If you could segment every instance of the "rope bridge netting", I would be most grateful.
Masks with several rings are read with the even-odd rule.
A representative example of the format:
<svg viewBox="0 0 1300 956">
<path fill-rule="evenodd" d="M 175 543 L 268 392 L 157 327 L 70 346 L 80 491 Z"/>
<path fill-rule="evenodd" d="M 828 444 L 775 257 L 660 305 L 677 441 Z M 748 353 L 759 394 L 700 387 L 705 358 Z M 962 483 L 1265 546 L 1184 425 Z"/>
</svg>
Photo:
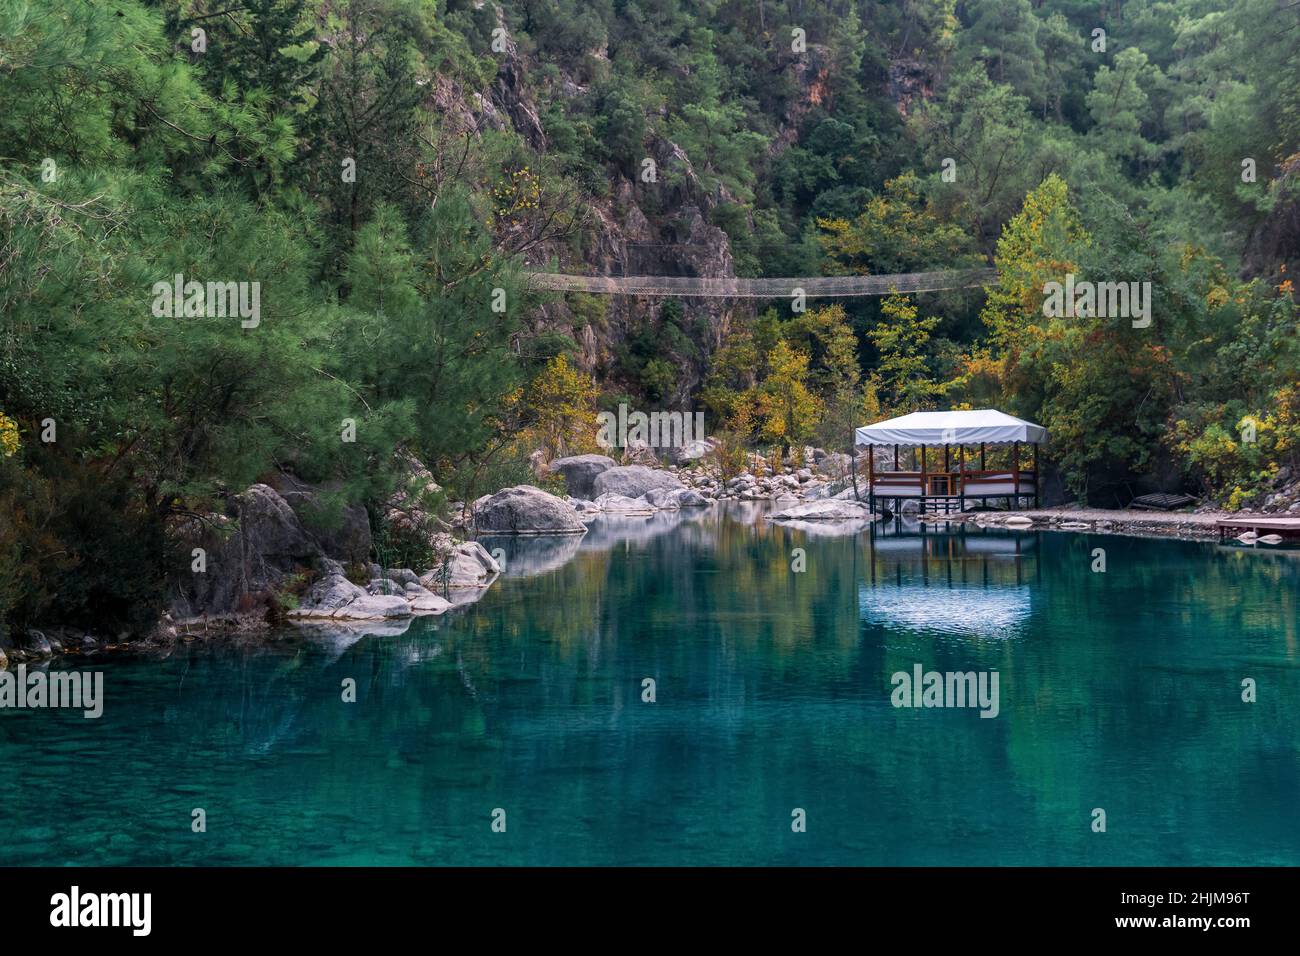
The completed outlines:
<svg viewBox="0 0 1300 956">
<path fill-rule="evenodd" d="M 925 292 L 978 287 L 988 284 L 996 278 L 996 269 L 982 268 L 884 275 L 790 278 L 716 278 L 657 276 L 589 276 L 539 272 L 524 273 L 531 288 L 548 291 L 641 296 L 688 296 L 739 298 L 775 298 L 790 297 L 800 290 L 809 298 L 889 295 L 893 293 Z"/>
</svg>

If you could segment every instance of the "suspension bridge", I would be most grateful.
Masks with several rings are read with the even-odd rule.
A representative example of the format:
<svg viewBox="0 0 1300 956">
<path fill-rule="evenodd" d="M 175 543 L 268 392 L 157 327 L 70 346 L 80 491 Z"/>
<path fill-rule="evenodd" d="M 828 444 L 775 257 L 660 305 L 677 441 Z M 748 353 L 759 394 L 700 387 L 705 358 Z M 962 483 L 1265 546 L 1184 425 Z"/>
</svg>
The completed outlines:
<svg viewBox="0 0 1300 956">
<path fill-rule="evenodd" d="M 760 278 L 660 276 L 594 276 L 541 272 L 525 272 L 530 288 L 538 290 L 612 295 L 739 298 L 788 298 L 802 291 L 808 298 L 877 296 L 898 293 L 926 292 L 979 287 L 994 281 L 997 271 L 990 268 L 878 275 L 792 278 Z"/>
</svg>

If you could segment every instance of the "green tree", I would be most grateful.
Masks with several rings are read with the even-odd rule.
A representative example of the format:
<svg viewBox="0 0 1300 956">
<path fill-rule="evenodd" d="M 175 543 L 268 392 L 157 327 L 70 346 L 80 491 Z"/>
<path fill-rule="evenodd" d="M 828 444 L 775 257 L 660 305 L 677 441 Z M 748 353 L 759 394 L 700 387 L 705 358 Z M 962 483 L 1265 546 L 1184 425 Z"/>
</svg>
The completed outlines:
<svg viewBox="0 0 1300 956">
<path fill-rule="evenodd" d="M 880 396 L 888 413 L 895 414 L 931 409 L 945 391 L 944 386 L 932 377 L 927 356 L 929 339 L 939 320 L 934 317 L 919 318 L 917 307 L 904 295 L 895 293 L 883 300 L 881 321 L 867 333 L 880 358 L 872 376 L 872 387 Z"/>
</svg>

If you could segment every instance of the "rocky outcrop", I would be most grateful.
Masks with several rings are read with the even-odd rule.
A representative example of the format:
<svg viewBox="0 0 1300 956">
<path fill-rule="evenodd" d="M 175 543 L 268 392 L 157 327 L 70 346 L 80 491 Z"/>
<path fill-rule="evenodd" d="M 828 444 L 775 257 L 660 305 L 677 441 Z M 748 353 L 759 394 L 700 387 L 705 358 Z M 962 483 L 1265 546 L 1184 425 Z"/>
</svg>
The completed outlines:
<svg viewBox="0 0 1300 956">
<path fill-rule="evenodd" d="M 474 519 L 476 528 L 483 534 L 585 534 L 586 526 L 573 507 L 563 500 L 531 485 L 521 485 L 497 492 L 475 510 Z"/>
<path fill-rule="evenodd" d="M 565 479 L 568 495 L 580 499 L 591 499 L 594 495 L 594 481 L 600 474 L 616 466 L 615 461 L 607 456 L 595 454 L 585 454 L 557 459 L 551 462 L 550 467 L 551 471 L 561 474 Z"/>
<path fill-rule="evenodd" d="M 593 489 L 597 497 L 607 494 L 621 495 L 630 498 L 639 498 L 653 489 L 678 489 L 683 487 L 682 481 L 670 472 L 637 465 L 614 467 L 601 473 L 595 480 Z"/>
<path fill-rule="evenodd" d="M 203 522 L 189 525 L 182 537 L 190 555 L 196 548 L 202 551 L 191 559 L 191 572 L 179 577 L 178 589 L 173 599 L 173 615 L 178 619 L 207 615 L 223 615 L 248 612 L 271 601 L 274 594 L 283 588 L 291 577 L 311 570 L 324 553 L 321 544 L 308 532 L 293 509 L 272 487 L 257 483 L 231 501 L 232 514 L 211 514 Z"/>
<path fill-rule="evenodd" d="M 534 150 L 545 151 L 547 140 L 539 114 L 533 98 L 524 62 L 501 9 L 498 5 L 495 9 L 497 26 L 501 30 L 505 48 L 499 57 L 497 74 L 493 89 L 493 105 L 509 116 L 512 125 Z"/>
<path fill-rule="evenodd" d="M 470 541 L 456 546 L 448 556 L 444 565 L 434 567 L 419 578 L 419 584 L 436 592 L 445 588 L 456 589 L 487 588 L 501 571 L 499 564 L 478 541 Z"/>
<path fill-rule="evenodd" d="M 324 572 L 309 588 L 297 607 L 286 615 L 291 620 L 378 620 L 407 617 L 413 613 L 404 591 L 398 594 L 384 595 L 371 594 L 348 580 L 337 563 L 326 561 Z"/>
</svg>

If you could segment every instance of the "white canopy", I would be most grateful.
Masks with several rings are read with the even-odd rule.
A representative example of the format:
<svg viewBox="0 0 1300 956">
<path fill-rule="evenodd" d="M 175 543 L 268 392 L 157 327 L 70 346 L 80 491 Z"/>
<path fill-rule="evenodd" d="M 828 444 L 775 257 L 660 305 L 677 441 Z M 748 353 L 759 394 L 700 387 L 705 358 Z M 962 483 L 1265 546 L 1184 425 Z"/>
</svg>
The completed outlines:
<svg viewBox="0 0 1300 956">
<path fill-rule="evenodd" d="M 917 412 L 855 429 L 856 445 L 969 445 L 983 443 L 995 444 L 1016 442 L 1047 443 L 1048 434 L 1045 428 L 992 409 L 933 412 Z"/>
</svg>

